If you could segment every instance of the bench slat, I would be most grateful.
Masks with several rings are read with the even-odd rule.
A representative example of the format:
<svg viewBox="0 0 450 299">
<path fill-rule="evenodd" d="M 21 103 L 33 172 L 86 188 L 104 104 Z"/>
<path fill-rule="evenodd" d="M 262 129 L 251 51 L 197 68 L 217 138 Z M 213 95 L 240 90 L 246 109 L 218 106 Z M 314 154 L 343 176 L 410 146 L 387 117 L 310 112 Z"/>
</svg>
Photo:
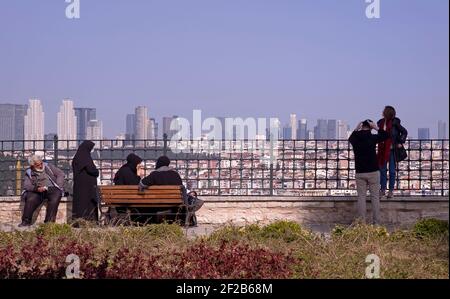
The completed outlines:
<svg viewBox="0 0 450 299">
<path fill-rule="evenodd" d="M 124 205 L 137 203 L 142 204 L 156 205 L 161 204 L 171 204 L 178 205 L 183 204 L 181 200 L 172 199 L 152 200 L 144 200 L 132 199 L 124 201 L 119 199 L 109 199 L 111 200 L 107 200 L 103 201 L 106 203 L 124 204 Z"/>
<path fill-rule="evenodd" d="M 124 194 L 138 194 L 142 195 L 146 194 L 157 195 L 177 195 L 181 196 L 182 193 L 178 190 L 153 190 L 144 192 L 140 192 L 139 193 L 137 189 L 135 190 L 114 190 L 102 191 L 102 194 L 106 195 L 111 194 L 115 195 L 115 194 L 119 195 Z"/>
<path fill-rule="evenodd" d="M 133 190 L 138 189 L 138 185 L 114 185 L 112 186 L 100 186 L 98 187 L 102 190 Z M 151 186 L 146 190 L 162 190 L 160 189 L 167 190 L 180 190 L 180 186 L 173 186 L 169 185 L 159 186 L 153 185 L 155 186 Z"/>
<path fill-rule="evenodd" d="M 123 200 L 134 199 L 177 199 L 181 200 L 181 196 L 179 195 L 153 195 L 149 194 L 141 195 L 134 194 L 132 195 L 103 195 L 103 199 L 105 200 L 110 199 L 119 199 Z"/>
</svg>

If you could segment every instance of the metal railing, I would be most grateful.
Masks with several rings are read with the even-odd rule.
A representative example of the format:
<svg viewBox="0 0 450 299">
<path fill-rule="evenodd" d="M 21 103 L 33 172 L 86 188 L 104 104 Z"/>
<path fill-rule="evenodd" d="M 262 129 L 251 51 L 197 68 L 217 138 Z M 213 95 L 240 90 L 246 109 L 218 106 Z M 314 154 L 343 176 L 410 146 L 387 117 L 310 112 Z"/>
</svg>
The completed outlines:
<svg viewBox="0 0 450 299">
<path fill-rule="evenodd" d="M 100 184 L 105 185 L 112 184 L 115 172 L 123 165 L 127 155 L 132 152 L 143 158 L 147 175 L 153 170 L 158 156 L 165 154 L 171 158 L 173 167 L 178 171 L 187 187 L 195 190 L 201 195 L 242 196 L 331 196 L 356 195 L 356 190 L 353 152 L 350 144 L 345 140 L 282 140 L 272 141 L 250 140 L 230 140 L 214 141 L 198 140 L 170 141 L 165 135 L 163 139 L 153 140 L 107 140 L 95 141 L 96 147 L 92 156 L 100 171 Z M 420 195 L 449 196 L 449 140 L 408 140 L 405 145 L 409 157 L 398 164 L 395 193 L 407 196 Z M 53 163 L 66 172 L 66 190 L 71 194 L 72 182 L 71 160 L 80 141 L 60 141 L 55 136 L 55 140 L 35 141 L 0 141 L 0 196 L 19 195 L 28 156 L 38 151 L 49 163 Z"/>
</svg>

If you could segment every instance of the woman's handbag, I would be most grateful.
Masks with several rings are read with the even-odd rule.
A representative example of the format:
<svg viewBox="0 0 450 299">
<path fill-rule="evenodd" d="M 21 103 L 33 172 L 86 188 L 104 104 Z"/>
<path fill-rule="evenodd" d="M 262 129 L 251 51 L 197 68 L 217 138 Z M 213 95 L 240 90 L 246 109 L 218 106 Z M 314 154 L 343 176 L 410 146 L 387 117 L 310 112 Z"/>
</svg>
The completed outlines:
<svg viewBox="0 0 450 299">
<path fill-rule="evenodd" d="M 397 147 L 396 150 L 396 161 L 399 162 L 406 160 L 407 156 L 408 158 L 407 152 L 403 145 L 400 146 L 402 147 Z"/>
</svg>

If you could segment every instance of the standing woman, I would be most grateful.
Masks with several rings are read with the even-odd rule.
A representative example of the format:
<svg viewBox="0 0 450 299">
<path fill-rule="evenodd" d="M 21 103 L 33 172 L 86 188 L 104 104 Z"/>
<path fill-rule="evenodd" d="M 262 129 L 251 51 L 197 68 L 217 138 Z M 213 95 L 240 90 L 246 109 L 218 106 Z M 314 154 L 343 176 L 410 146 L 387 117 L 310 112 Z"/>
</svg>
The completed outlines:
<svg viewBox="0 0 450 299">
<path fill-rule="evenodd" d="M 389 190 L 386 198 L 392 198 L 395 184 L 396 168 L 396 164 L 402 159 L 399 155 L 400 150 L 403 149 L 403 145 L 406 141 L 408 132 L 401 124 L 401 120 L 397 118 L 395 109 L 391 106 L 386 106 L 384 109 L 382 114 L 383 118 L 378 121 L 378 127 L 382 129 L 388 133 L 389 137 L 386 141 L 378 144 L 378 151 L 377 156 L 380 169 L 380 198 L 386 195 L 388 176 L 387 178 L 387 173 L 389 170 Z"/>
<path fill-rule="evenodd" d="M 98 218 L 96 188 L 97 184 L 97 177 L 99 176 L 99 172 L 94 163 L 90 154 L 95 145 L 92 141 L 84 141 L 79 147 L 73 159 L 72 164 L 74 178 L 73 195 L 73 220 L 82 219 L 93 221 L 97 221 Z"/>
</svg>

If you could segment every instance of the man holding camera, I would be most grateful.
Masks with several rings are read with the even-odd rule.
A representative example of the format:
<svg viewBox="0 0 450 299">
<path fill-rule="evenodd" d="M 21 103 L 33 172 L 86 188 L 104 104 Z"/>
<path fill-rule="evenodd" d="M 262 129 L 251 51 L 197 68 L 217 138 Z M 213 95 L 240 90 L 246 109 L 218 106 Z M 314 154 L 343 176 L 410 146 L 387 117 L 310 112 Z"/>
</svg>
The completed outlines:
<svg viewBox="0 0 450 299">
<path fill-rule="evenodd" d="M 382 129 L 378 127 L 375 123 L 370 120 L 366 120 L 360 123 L 359 123 L 349 138 L 349 141 L 352 145 L 355 158 L 356 181 L 358 197 L 358 214 L 360 219 L 365 222 L 366 220 L 366 199 L 367 189 L 369 189 L 372 206 L 373 217 L 373 221 L 376 225 L 380 223 L 380 201 L 379 192 L 380 180 L 379 165 L 377 159 L 376 147 L 378 143 L 382 142 L 389 138 L 388 133 Z M 378 131 L 378 134 L 372 134 L 372 130 Z"/>
</svg>

